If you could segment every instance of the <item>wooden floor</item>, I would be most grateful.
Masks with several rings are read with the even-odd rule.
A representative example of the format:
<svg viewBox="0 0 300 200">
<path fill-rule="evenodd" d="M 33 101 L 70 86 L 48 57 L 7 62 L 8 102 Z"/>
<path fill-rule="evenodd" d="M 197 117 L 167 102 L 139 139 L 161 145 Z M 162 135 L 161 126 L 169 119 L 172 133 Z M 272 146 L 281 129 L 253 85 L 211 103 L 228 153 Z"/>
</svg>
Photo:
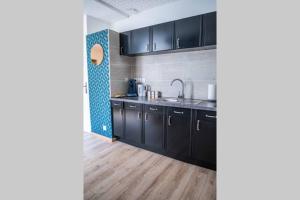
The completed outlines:
<svg viewBox="0 0 300 200">
<path fill-rule="evenodd" d="M 166 200 L 189 199 L 212 200 L 216 199 L 216 172 L 208 169 L 189 164 L 138 148 L 117 141 L 113 143 L 104 142 L 92 134 L 84 133 L 84 200 L 113 200 L 117 199 L 140 200 Z"/>
</svg>

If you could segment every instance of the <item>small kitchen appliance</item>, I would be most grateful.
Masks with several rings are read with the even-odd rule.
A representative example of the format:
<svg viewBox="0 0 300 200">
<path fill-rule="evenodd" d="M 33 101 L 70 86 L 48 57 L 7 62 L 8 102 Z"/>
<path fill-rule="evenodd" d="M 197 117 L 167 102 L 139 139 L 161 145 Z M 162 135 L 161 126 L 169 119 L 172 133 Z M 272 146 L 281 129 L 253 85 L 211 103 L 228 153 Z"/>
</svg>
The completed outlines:
<svg viewBox="0 0 300 200">
<path fill-rule="evenodd" d="M 134 79 L 129 79 L 128 84 L 128 91 L 127 96 L 130 97 L 136 97 L 137 95 L 137 87 L 136 80 Z"/>
<path fill-rule="evenodd" d="M 138 96 L 145 97 L 146 95 L 146 86 L 142 83 L 138 83 L 137 86 L 137 90 Z"/>
</svg>

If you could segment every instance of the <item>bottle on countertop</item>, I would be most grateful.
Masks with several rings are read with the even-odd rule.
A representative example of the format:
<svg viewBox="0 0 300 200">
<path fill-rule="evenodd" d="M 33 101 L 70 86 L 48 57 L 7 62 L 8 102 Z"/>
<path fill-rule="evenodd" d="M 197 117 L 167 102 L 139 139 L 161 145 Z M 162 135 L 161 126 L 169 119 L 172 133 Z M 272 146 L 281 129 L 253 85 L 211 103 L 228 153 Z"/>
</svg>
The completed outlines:
<svg viewBox="0 0 300 200">
<path fill-rule="evenodd" d="M 155 97 L 155 91 L 151 91 L 151 99 L 154 99 Z"/>
<path fill-rule="evenodd" d="M 159 91 L 155 91 L 155 96 L 154 94 L 155 98 L 156 99 L 157 99 L 161 97 L 161 92 Z"/>
<path fill-rule="evenodd" d="M 151 98 L 151 86 L 148 84 L 146 84 L 146 94 L 147 98 Z"/>
</svg>

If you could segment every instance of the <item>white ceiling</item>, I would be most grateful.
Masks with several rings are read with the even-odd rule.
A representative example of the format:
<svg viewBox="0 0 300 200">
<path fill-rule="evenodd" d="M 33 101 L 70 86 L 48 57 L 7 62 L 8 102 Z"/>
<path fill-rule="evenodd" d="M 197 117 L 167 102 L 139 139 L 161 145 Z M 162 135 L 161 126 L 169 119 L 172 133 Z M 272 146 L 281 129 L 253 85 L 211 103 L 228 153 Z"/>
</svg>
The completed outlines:
<svg viewBox="0 0 300 200">
<path fill-rule="evenodd" d="M 129 15 L 130 16 L 137 14 L 152 8 L 161 6 L 170 3 L 174 2 L 179 0 L 102 0 L 104 4 L 97 2 L 97 0 L 85 0 L 85 14 L 95 17 L 112 24 L 120 20 L 122 20 L 128 18 L 123 14 L 121 14 L 113 9 L 109 8 L 105 3 L 111 6 L 116 8 Z"/>
</svg>

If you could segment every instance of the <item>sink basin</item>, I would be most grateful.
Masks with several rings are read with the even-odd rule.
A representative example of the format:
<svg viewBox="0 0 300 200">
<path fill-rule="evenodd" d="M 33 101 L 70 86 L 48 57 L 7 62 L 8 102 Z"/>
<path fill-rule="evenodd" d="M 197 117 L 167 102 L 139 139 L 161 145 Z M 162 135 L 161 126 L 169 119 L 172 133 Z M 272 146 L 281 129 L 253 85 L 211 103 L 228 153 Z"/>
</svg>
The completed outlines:
<svg viewBox="0 0 300 200">
<path fill-rule="evenodd" d="M 163 98 L 161 99 L 157 99 L 160 101 L 166 101 L 168 102 L 179 103 L 183 101 L 177 98 Z"/>
<path fill-rule="evenodd" d="M 187 104 L 189 103 L 198 104 L 202 102 L 201 100 L 191 99 L 185 99 L 173 98 L 169 97 L 171 98 L 165 98 L 157 99 L 157 101 L 163 101 L 175 103 L 187 103 Z"/>
</svg>

